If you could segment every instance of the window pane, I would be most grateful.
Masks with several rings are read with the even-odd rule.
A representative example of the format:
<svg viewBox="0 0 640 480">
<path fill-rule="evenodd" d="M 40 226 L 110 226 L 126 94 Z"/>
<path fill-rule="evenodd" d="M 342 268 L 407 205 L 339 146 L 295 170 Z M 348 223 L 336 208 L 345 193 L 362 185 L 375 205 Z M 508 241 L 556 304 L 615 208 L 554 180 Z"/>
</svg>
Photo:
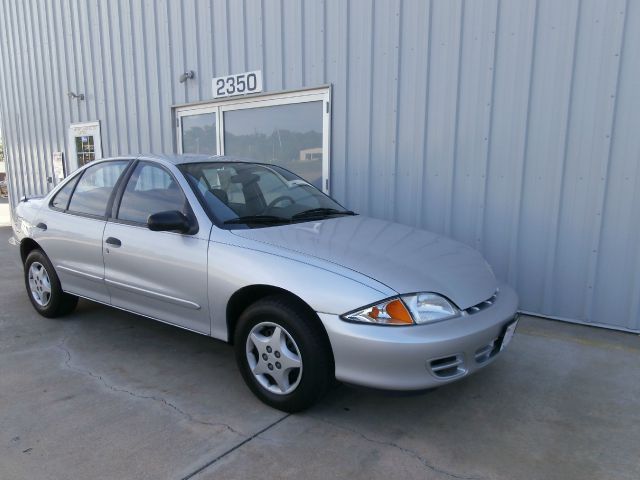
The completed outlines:
<svg viewBox="0 0 640 480">
<path fill-rule="evenodd" d="M 77 178 L 66 183 L 59 191 L 55 196 L 51 204 L 53 207 L 65 210 L 67 207 L 70 195 L 77 180 Z"/>
<path fill-rule="evenodd" d="M 322 148 L 323 116 L 323 106 L 321 101 L 229 111 L 224 113 L 224 126 L 225 154 L 254 159 L 261 162 L 277 164 L 288 169 L 305 179 L 318 188 L 322 188 L 322 175 L 323 153 Z"/>
<path fill-rule="evenodd" d="M 114 161 L 99 164 L 88 168 L 82 175 L 74 192 L 69 205 L 69 211 L 102 216 L 105 215 L 107 202 L 117 180 L 126 167 L 128 163 L 127 161 Z"/>
<path fill-rule="evenodd" d="M 79 136 L 75 138 L 77 156 L 78 166 L 83 166 L 91 161 L 95 160 L 94 142 L 94 138 L 91 134 L 86 136 Z"/>
<path fill-rule="evenodd" d="M 204 154 L 217 155 L 215 113 L 206 113 L 181 117 L 183 153 Z"/>
<path fill-rule="evenodd" d="M 181 189 L 170 174 L 162 168 L 148 163 L 139 163 L 128 182 L 119 207 L 118 219 L 146 224 L 149 215 L 165 211 L 178 210 L 187 215 L 187 201 Z"/>
</svg>

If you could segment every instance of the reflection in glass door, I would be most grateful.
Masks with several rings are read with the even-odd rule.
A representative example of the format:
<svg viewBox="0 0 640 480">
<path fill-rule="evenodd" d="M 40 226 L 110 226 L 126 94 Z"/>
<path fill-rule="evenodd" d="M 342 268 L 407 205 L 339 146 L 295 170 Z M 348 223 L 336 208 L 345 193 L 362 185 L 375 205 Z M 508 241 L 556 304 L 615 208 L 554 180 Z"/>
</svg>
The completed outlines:
<svg viewBox="0 0 640 480">
<path fill-rule="evenodd" d="M 75 137 L 76 155 L 78 167 L 80 167 L 94 160 L 95 160 L 95 148 L 94 139 L 93 135 L 86 135 L 82 136 Z"/>
<path fill-rule="evenodd" d="M 216 114 L 212 112 L 210 113 L 204 113 L 182 116 L 181 119 L 181 127 L 182 153 L 217 155 L 217 147 Z"/>
<path fill-rule="evenodd" d="M 323 103 L 319 101 L 224 111 L 224 134 L 225 154 L 235 156 L 254 159 L 261 162 L 279 165 L 297 174 L 318 188 L 322 190 L 323 168 Z"/>
</svg>

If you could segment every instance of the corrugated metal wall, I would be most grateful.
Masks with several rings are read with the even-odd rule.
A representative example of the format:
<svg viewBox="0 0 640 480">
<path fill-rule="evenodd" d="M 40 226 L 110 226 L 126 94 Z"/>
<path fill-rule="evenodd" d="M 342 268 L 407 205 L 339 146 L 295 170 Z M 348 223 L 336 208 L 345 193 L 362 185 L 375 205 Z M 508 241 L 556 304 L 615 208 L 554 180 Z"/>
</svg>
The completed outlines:
<svg viewBox="0 0 640 480">
<path fill-rule="evenodd" d="M 133 152 L 174 150 L 171 105 L 211 98 L 211 77 L 257 69 L 263 70 L 266 92 L 332 83 L 332 194 L 355 210 L 448 234 L 482 250 L 499 276 L 516 287 L 526 311 L 638 331 L 640 327 L 640 59 L 640 2 L 620 0 L 485 0 L 380 0 L 376 1 L 262 0 L 164 1 L 0 0 L 0 104 L 13 196 L 46 192 L 52 151 L 64 150 L 69 122 L 101 120 L 104 156 Z M 187 69 L 196 70 L 196 80 L 179 85 L 177 76 Z M 66 91 L 85 92 L 86 101 L 69 100 Z"/>
</svg>

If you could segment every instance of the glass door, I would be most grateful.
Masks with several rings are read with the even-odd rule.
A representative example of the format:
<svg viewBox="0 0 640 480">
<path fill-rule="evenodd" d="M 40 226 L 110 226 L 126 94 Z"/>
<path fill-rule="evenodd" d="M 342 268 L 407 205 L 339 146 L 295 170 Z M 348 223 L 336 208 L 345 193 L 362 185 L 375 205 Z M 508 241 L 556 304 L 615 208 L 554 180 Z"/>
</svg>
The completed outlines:
<svg viewBox="0 0 640 480">
<path fill-rule="evenodd" d="M 329 139 L 330 117 L 329 110 L 330 92 L 328 88 L 296 92 L 236 98 L 198 106 L 187 106 L 176 109 L 178 153 L 202 153 L 227 155 L 279 165 L 290 170 L 325 192 L 329 194 Z"/>
<path fill-rule="evenodd" d="M 279 165 L 297 174 L 318 188 L 323 190 L 323 104 L 320 100 L 311 102 L 266 106 L 258 106 L 224 111 L 224 146 L 226 155 L 255 159 L 260 162 Z"/>
</svg>

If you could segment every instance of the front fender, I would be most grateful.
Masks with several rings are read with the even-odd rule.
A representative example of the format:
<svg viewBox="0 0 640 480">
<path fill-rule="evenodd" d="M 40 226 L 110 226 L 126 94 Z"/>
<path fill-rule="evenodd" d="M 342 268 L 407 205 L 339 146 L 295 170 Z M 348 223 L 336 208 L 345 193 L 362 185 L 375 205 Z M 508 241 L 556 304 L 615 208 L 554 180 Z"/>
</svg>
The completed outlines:
<svg viewBox="0 0 640 480">
<path fill-rule="evenodd" d="M 212 336 L 227 340 L 226 308 L 231 296 L 241 288 L 252 285 L 265 285 L 277 287 L 288 291 L 301 298 L 316 312 L 338 315 L 396 294 L 396 292 L 381 284 L 373 285 L 370 278 L 364 276 L 361 282 L 352 273 L 350 277 L 341 274 L 332 269 L 302 258 L 292 258 L 278 254 L 277 252 L 220 242 L 210 241 L 208 254 L 209 298 L 212 320 Z"/>
</svg>

